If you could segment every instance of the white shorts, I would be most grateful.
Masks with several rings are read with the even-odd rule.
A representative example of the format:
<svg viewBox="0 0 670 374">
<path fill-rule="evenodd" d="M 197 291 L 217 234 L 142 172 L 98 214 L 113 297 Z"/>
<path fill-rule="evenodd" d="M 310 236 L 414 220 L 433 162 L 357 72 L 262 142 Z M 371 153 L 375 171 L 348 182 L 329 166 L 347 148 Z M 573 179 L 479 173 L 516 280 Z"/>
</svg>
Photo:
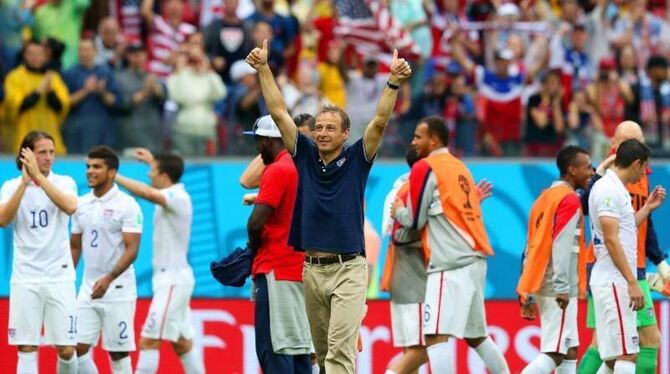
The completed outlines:
<svg viewBox="0 0 670 374">
<path fill-rule="evenodd" d="M 172 285 L 161 287 L 155 290 L 147 317 L 140 335 L 145 338 L 177 342 L 179 338 L 192 339 L 194 335 L 194 331 L 191 321 L 191 310 L 189 305 L 194 286 L 195 285 Z"/>
<path fill-rule="evenodd" d="M 622 355 L 639 353 L 639 340 L 637 330 L 637 318 L 636 313 L 630 306 L 630 300 L 627 287 L 613 283 L 607 286 L 591 286 L 591 291 L 593 296 L 596 326 L 596 332 L 600 357 L 604 360 L 610 360 Z"/>
<path fill-rule="evenodd" d="M 568 305 L 565 310 L 561 309 L 557 303 L 555 297 L 541 296 L 537 296 L 540 317 L 541 329 L 541 352 L 546 353 L 554 353 L 567 354 L 568 348 L 579 347 L 579 342 L 577 321 L 578 301 L 576 297 L 571 297 Z"/>
<path fill-rule="evenodd" d="M 394 347 L 408 347 L 421 345 L 425 345 L 425 342 L 422 328 L 423 310 L 421 303 L 399 304 L 392 302 L 390 303 L 393 340 Z"/>
<path fill-rule="evenodd" d="M 80 301 L 78 308 L 78 320 L 77 324 L 78 342 L 92 346 L 96 345 L 99 337 L 100 331 L 102 331 L 102 345 L 103 349 L 109 352 L 126 352 L 135 351 L 134 320 L 136 301 L 116 301 L 112 302 L 96 301 Z"/>
<path fill-rule="evenodd" d="M 461 268 L 428 274 L 427 279 L 423 318 L 424 335 L 449 335 L 460 339 L 465 338 L 475 338 L 488 336 L 484 304 L 484 290 L 487 264 L 485 260 L 479 260 L 471 264 Z"/>
<path fill-rule="evenodd" d="M 39 345 L 43 325 L 45 334 L 43 342 L 49 345 L 66 346 L 75 346 L 77 342 L 76 337 L 76 324 L 77 314 L 75 286 L 74 282 L 60 282 L 56 283 L 18 284 L 10 285 L 8 337 L 9 345 Z"/>
</svg>

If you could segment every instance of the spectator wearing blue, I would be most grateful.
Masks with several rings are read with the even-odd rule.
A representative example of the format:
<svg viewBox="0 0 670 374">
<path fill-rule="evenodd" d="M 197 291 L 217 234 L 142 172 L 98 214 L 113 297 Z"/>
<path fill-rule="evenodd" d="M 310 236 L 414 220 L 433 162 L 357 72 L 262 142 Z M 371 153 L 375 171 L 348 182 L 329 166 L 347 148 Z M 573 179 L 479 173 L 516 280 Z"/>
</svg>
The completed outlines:
<svg viewBox="0 0 670 374">
<path fill-rule="evenodd" d="M 391 74 L 371 120 L 362 138 L 350 146 L 345 146 L 349 133 L 350 122 L 347 113 L 339 107 L 327 106 L 317 115 L 313 139 L 301 134 L 289 114 L 285 103 L 268 65 L 268 44 L 266 39 L 262 48 L 256 48 L 247 56 L 247 62 L 258 71 L 262 93 L 272 117 L 280 131 L 284 145 L 292 156 L 298 172 L 298 189 L 288 244 L 297 250 L 305 251 L 303 278 L 306 308 L 316 355 L 322 373 L 334 374 L 355 373 L 357 339 L 364 314 L 368 273 L 364 240 L 364 191 L 372 164 L 382 142 L 383 134 L 392 113 L 400 87 L 411 75 L 409 64 L 403 59 L 398 59 L 396 50 L 390 66 Z"/>
<path fill-rule="evenodd" d="M 17 66 L 20 61 L 20 53 L 23 46 L 23 28 L 26 26 L 31 26 L 33 22 L 33 17 L 31 11 L 31 2 L 23 0 L 5 0 L 0 2 L 0 34 L 1 38 L 0 45 L 0 52 L 2 52 L 0 59 L 3 63 L 1 67 L 5 73 Z"/>
<path fill-rule="evenodd" d="M 254 25 L 259 22 L 264 22 L 270 25 L 272 29 L 272 36 L 270 47 L 270 54 L 280 53 L 285 58 L 292 55 L 295 47 L 294 42 L 296 33 L 300 30 L 296 30 L 293 23 L 287 18 L 275 12 L 275 4 L 274 0 L 257 0 L 257 10 L 248 17 L 246 21 Z M 258 40 L 257 45 L 261 42 Z"/>
<path fill-rule="evenodd" d="M 96 52 L 95 41 L 91 38 L 82 38 L 79 44 L 79 63 L 73 67 L 64 72 L 64 80 L 71 94 L 71 111 L 63 127 L 63 134 L 66 145 L 70 153 L 83 153 L 97 145 L 105 145 L 116 148 L 117 136 L 117 126 L 113 117 L 113 113 L 118 106 L 119 98 L 119 93 L 114 75 L 109 67 L 101 65 L 95 65 Z"/>
</svg>

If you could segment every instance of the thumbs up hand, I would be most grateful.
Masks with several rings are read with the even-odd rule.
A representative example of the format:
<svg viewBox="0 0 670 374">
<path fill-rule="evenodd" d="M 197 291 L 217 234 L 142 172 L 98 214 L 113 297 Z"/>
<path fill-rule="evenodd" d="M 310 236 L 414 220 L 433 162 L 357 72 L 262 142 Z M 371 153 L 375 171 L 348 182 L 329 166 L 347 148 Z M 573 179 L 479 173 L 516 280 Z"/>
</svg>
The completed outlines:
<svg viewBox="0 0 670 374">
<path fill-rule="evenodd" d="M 403 83 L 408 80 L 412 73 L 409 63 L 403 58 L 398 58 L 398 51 L 394 50 L 392 61 L 390 67 L 391 78 L 390 81 L 391 83 L 398 84 Z"/>
<path fill-rule="evenodd" d="M 247 57 L 246 60 L 247 63 L 257 70 L 262 66 L 267 64 L 268 60 L 268 40 L 264 38 L 261 48 L 257 47 L 252 50 Z"/>
</svg>

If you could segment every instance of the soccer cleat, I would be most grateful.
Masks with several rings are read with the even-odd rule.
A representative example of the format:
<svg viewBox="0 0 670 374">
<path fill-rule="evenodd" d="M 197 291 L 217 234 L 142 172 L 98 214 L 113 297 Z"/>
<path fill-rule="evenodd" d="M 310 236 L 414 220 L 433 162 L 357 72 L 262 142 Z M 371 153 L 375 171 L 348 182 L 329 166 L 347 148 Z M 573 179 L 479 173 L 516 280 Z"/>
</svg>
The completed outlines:
<svg viewBox="0 0 670 374">
<path fill-rule="evenodd" d="M 666 282 L 663 279 L 660 274 L 656 273 L 647 273 L 647 280 L 649 284 L 651 290 L 655 291 L 664 295 L 665 296 L 670 298 L 670 281 Z"/>
</svg>

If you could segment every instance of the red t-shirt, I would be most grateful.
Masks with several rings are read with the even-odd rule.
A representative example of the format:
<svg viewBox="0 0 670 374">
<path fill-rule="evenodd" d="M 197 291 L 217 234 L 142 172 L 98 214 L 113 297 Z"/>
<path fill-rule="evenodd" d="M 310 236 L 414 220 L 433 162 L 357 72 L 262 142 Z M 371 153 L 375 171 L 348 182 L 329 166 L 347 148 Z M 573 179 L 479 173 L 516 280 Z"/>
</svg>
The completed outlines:
<svg viewBox="0 0 670 374">
<path fill-rule="evenodd" d="M 252 269 L 252 275 L 265 274 L 274 271 L 275 280 L 302 281 L 302 271 L 304 258 L 301 252 L 294 251 L 293 247 L 288 245 L 288 237 L 290 229 L 297 190 L 298 175 L 297 170 L 288 152 L 284 150 L 277 157 L 273 163 L 267 166 L 262 175 L 258 195 L 254 204 L 261 204 L 272 207 L 274 209 L 263 228 L 261 245 L 254 259 Z"/>
</svg>

